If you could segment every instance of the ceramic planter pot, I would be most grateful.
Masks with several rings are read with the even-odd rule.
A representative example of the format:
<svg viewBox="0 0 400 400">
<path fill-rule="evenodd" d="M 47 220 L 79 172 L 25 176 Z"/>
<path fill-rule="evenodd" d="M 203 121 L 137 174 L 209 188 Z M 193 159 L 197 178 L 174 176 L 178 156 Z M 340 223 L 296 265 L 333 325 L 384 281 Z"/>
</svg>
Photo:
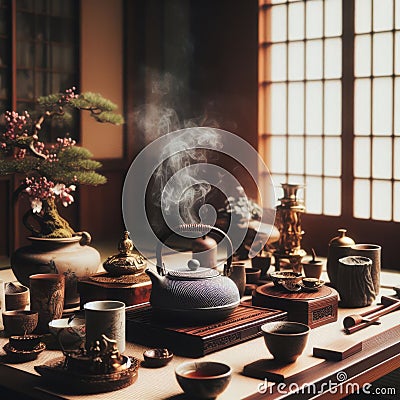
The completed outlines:
<svg viewBox="0 0 400 400">
<path fill-rule="evenodd" d="M 11 257 L 11 266 L 14 274 L 20 283 L 26 286 L 30 285 L 29 276 L 35 274 L 57 273 L 65 275 L 65 295 L 64 308 L 69 309 L 79 304 L 79 295 L 77 289 L 77 282 L 79 278 L 84 278 L 92 275 L 96 273 L 101 263 L 99 251 L 89 246 L 90 240 L 90 236 L 85 234 L 81 236 L 78 235 L 70 238 L 60 238 L 56 239 L 29 237 L 32 243 L 31 245 L 22 247 L 16 250 Z"/>
</svg>

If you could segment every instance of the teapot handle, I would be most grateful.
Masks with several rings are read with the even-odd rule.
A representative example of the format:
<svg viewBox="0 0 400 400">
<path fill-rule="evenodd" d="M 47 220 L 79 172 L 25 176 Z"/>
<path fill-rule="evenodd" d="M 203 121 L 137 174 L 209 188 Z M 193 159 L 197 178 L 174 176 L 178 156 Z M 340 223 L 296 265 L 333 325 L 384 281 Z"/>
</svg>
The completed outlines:
<svg viewBox="0 0 400 400">
<path fill-rule="evenodd" d="M 229 276 L 231 273 L 231 266 L 233 255 L 233 246 L 231 241 L 228 235 L 222 230 L 216 227 L 210 225 L 200 224 L 182 224 L 177 227 L 177 231 L 182 233 L 189 232 L 193 233 L 198 232 L 204 235 L 211 231 L 220 235 L 223 240 L 226 239 L 228 246 L 228 256 L 224 268 L 223 272 L 225 276 Z M 165 268 L 164 264 L 162 260 L 162 246 L 164 242 L 171 235 L 169 234 L 157 243 L 156 251 L 157 263 L 157 270 L 160 275 L 165 275 Z"/>
</svg>

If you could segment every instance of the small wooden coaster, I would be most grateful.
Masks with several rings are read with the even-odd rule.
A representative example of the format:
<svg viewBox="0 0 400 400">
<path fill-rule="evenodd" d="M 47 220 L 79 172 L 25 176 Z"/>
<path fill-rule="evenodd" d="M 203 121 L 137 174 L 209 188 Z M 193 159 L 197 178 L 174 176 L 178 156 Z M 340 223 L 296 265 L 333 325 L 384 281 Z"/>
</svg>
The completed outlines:
<svg viewBox="0 0 400 400">
<path fill-rule="evenodd" d="M 343 338 L 322 346 L 313 348 L 313 356 L 326 359 L 326 360 L 339 361 L 343 360 L 348 357 L 361 351 L 362 349 L 362 342 L 358 342 L 344 338 Z"/>
<path fill-rule="evenodd" d="M 250 377 L 280 383 L 293 376 L 304 371 L 305 370 L 318 364 L 318 361 L 316 362 L 315 358 L 305 356 L 303 357 L 299 357 L 295 362 L 287 364 L 279 362 L 273 359 L 261 359 L 244 366 L 243 374 Z"/>
</svg>

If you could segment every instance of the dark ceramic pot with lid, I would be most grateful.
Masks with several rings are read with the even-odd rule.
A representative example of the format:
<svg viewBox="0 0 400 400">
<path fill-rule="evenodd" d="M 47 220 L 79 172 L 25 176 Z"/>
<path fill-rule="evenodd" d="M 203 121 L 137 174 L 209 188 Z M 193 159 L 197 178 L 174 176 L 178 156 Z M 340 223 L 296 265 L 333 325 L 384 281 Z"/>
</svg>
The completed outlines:
<svg viewBox="0 0 400 400">
<path fill-rule="evenodd" d="M 355 241 L 351 238 L 346 235 L 347 229 L 338 229 L 339 235 L 333 238 L 329 243 L 327 262 L 327 271 L 329 279 L 333 287 L 336 287 L 337 283 L 337 279 L 338 259 L 351 255 L 351 246 L 355 245 Z"/>
</svg>

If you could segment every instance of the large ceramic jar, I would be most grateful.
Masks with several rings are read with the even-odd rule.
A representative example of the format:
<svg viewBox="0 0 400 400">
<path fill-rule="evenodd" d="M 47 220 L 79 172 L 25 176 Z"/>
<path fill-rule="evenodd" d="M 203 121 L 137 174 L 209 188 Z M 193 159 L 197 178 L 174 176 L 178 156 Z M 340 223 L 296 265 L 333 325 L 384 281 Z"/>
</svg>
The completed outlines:
<svg viewBox="0 0 400 400">
<path fill-rule="evenodd" d="M 69 309 L 79 305 L 79 295 L 77 289 L 77 279 L 90 276 L 96 273 L 101 263 L 99 251 L 89 246 L 91 236 L 85 233 L 69 238 L 48 238 L 28 237 L 32 244 L 28 246 L 22 247 L 16 250 L 11 257 L 11 266 L 14 274 L 19 282 L 29 287 L 29 276 L 34 274 L 53 273 L 63 274 L 65 277 L 65 294 L 64 309 Z"/>
</svg>

